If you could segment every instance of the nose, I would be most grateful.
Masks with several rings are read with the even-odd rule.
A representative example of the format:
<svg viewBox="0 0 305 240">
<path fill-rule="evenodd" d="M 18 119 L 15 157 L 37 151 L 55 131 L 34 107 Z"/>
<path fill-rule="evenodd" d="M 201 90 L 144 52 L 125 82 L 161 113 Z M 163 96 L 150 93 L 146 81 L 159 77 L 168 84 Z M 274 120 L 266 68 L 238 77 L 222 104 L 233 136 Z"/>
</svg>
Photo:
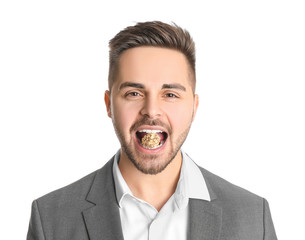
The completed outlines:
<svg viewBox="0 0 305 240">
<path fill-rule="evenodd" d="M 145 115 L 150 118 L 154 118 L 159 117 L 162 115 L 161 105 L 160 100 L 156 97 L 151 96 L 147 96 L 145 99 L 144 104 L 140 112 L 140 114 L 145 116 Z"/>
</svg>

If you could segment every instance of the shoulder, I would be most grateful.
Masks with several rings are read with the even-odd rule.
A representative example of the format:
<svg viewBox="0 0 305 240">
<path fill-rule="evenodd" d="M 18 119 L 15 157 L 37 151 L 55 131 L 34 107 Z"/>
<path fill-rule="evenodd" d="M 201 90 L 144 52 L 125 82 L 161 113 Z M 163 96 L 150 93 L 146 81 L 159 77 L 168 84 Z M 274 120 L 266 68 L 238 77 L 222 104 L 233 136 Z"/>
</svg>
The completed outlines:
<svg viewBox="0 0 305 240">
<path fill-rule="evenodd" d="M 33 203 L 33 207 L 35 206 L 40 215 L 40 218 L 46 223 L 51 223 L 51 225 L 56 225 L 56 221 L 58 221 L 58 219 L 71 218 L 75 219 L 79 213 L 93 205 L 86 200 L 87 195 L 94 180 L 99 170 L 97 170 L 86 176 L 66 186 L 51 192 L 37 199 Z"/>
<path fill-rule="evenodd" d="M 264 199 L 256 194 L 251 192 L 228 181 L 214 174 L 199 166 L 198 166 L 205 180 L 210 193 L 212 199 L 214 198 L 223 205 L 232 207 L 236 205 L 240 208 L 241 206 L 248 207 L 257 207 L 262 208 Z"/>
<path fill-rule="evenodd" d="M 33 201 L 29 232 L 29 236 L 37 236 L 35 235 L 45 236 L 45 239 L 72 239 L 71 236 L 79 236 L 85 239 L 86 231 L 83 219 L 83 212 L 96 205 L 92 200 L 109 199 L 109 188 L 113 188 L 112 181 L 111 167 L 113 162 L 111 158 L 101 169 L 97 170 L 78 180 L 64 187 L 49 193 Z"/>
<path fill-rule="evenodd" d="M 68 200 L 69 199 L 73 199 L 74 201 L 78 199 L 85 199 L 89 189 L 93 182 L 96 175 L 99 170 L 97 170 L 80 179 L 68 185 L 56 190 L 46 194 L 35 200 L 40 203 L 49 202 L 54 202 L 54 201 L 58 202 L 58 204 L 62 203 Z"/>
<path fill-rule="evenodd" d="M 54 209 L 75 208 L 82 208 L 86 207 L 89 203 L 86 199 L 93 185 L 97 178 L 101 179 L 101 177 L 107 175 L 111 174 L 111 167 L 112 163 L 111 159 L 101 168 L 72 183 L 68 185 L 56 190 L 49 193 L 35 200 L 39 208 L 43 208 L 43 210 L 48 210 L 53 211 Z"/>
<path fill-rule="evenodd" d="M 205 180 L 211 196 L 211 205 L 221 209 L 222 221 L 222 230 L 223 234 L 228 234 L 232 235 L 232 239 L 248 239 L 249 236 L 254 236 L 253 239 L 262 239 L 264 234 L 267 234 L 273 237 L 269 239 L 276 239 L 276 237 L 268 203 L 264 198 L 233 184 L 226 180 L 200 167 L 199 168 Z"/>
</svg>

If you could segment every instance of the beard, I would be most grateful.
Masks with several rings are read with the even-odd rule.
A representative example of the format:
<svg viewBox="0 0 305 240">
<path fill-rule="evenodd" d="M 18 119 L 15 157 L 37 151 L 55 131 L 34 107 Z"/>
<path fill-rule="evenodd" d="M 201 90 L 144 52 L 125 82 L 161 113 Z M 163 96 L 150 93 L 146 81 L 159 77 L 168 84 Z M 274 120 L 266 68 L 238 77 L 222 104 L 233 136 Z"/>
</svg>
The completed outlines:
<svg viewBox="0 0 305 240">
<path fill-rule="evenodd" d="M 170 148 L 166 156 L 161 158 L 160 154 L 145 154 L 136 150 L 132 150 L 136 148 L 133 144 L 133 137 L 131 137 L 130 143 L 128 143 L 124 135 L 116 123 L 114 119 L 112 119 L 114 128 L 117 136 L 120 142 L 122 150 L 125 152 L 128 158 L 138 170 L 145 174 L 155 175 L 162 172 L 173 160 L 176 156 L 184 142 L 189 132 L 191 125 L 192 121 L 188 124 L 184 131 L 178 136 L 175 142 L 173 142 L 173 139 L 169 139 L 172 132 L 170 127 L 162 122 L 158 119 L 152 120 L 147 117 L 145 117 L 139 121 L 135 122 L 130 128 L 130 135 L 132 136 L 132 133 L 142 125 L 156 126 L 160 126 L 164 127 L 167 131 L 168 135 L 166 148 Z"/>
</svg>

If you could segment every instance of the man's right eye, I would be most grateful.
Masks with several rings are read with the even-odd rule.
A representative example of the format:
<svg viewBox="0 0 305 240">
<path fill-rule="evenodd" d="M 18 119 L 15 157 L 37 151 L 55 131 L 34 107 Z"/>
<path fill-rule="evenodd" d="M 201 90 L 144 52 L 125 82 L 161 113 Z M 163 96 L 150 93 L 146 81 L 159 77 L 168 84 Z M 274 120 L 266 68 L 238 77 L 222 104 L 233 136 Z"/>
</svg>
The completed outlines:
<svg viewBox="0 0 305 240">
<path fill-rule="evenodd" d="M 136 92 L 129 92 L 125 94 L 125 97 L 135 97 L 140 96 L 140 93 Z"/>
</svg>

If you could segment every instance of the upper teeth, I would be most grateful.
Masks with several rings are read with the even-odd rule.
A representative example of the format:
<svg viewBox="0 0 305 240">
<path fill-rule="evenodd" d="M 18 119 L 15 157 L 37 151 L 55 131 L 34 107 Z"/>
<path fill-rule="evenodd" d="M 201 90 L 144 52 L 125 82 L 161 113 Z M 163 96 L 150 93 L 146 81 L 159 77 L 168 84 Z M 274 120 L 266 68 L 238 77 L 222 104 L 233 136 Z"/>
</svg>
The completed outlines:
<svg viewBox="0 0 305 240">
<path fill-rule="evenodd" d="M 143 129 L 138 132 L 152 133 L 162 133 L 162 131 L 160 130 L 153 130 L 147 129 Z"/>
</svg>

